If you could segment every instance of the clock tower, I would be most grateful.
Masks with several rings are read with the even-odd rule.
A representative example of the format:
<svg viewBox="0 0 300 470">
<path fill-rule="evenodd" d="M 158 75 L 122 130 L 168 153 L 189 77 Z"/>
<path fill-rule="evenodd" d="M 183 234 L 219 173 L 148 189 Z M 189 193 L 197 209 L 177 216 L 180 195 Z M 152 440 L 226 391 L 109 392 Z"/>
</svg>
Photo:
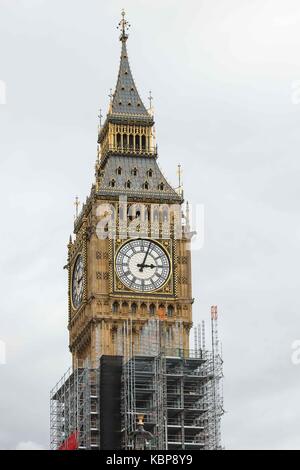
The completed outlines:
<svg viewBox="0 0 300 470">
<path fill-rule="evenodd" d="M 128 25 L 123 12 L 119 25 L 121 49 L 120 63 L 116 87 L 110 98 L 109 108 L 104 123 L 100 120 L 95 178 L 90 194 L 75 220 L 74 233 L 68 244 L 69 347 L 73 358 L 73 368 L 80 360 L 95 364 L 101 355 L 124 355 L 124 321 L 130 321 L 134 348 L 138 351 L 141 346 L 141 333 L 146 323 L 152 318 L 158 320 L 164 329 L 165 347 L 180 347 L 184 350 L 189 350 L 189 332 L 192 325 L 192 308 L 190 238 L 188 231 L 188 222 L 182 211 L 183 197 L 181 188 L 174 189 L 168 182 L 159 167 L 157 146 L 155 140 L 154 118 L 150 100 L 150 109 L 146 109 L 140 97 L 130 69 L 127 49 Z"/>
<path fill-rule="evenodd" d="M 155 140 L 154 117 L 150 93 L 150 109 L 146 108 L 139 94 L 130 69 L 127 48 L 129 26 L 123 13 L 119 24 L 121 55 L 116 88 L 111 92 L 107 114 L 103 122 L 101 112 L 94 180 L 88 197 L 79 212 L 77 197 L 74 233 L 68 244 L 68 314 L 69 346 L 72 356 L 72 365 L 51 391 L 50 410 L 50 444 L 52 449 L 65 450 L 80 449 L 91 450 L 146 449 L 167 450 L 221 449 L 220 419 L 224 411 L 220 383 L 222 379 L 222 360 L 219 350 L 216 305 L 211 308 L 212 350 L 207 349 L 205 338 L 205 322 L 193 328 L 194 348 L 190 350 L 189 339 L 192 321 L 191 262 L 191 237 L 188 206 L 183 210 L 183 193 L 180 180 L 178 188 L 172 188 L 158 165 L 158 152 Z"/>
</svg>

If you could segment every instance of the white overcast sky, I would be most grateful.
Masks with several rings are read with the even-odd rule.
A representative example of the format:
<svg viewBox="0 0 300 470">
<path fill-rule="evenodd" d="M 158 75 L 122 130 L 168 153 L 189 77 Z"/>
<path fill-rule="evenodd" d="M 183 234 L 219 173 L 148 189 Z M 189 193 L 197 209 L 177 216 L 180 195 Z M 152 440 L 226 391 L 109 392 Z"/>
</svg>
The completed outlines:
<svg viewBox="0 0 300 470">
<path fill-rule="evenodd" d="M 0 366 L 0 449 L 47 448 L 49 441 L 49 391 L 70 364 L 67 329 L 67 310 L 66 243 L 72 230 L 75 194 L 83 201 L 90 189 L 96 152 L 97 112 L 100 105 L 106 112 L 109 89 L 115 86 L 119 61 L 120 45 L 116 28 L 122 7 L 126 8 L 131 27 L 127 50 L 138 89 L 145 102 L 151 88 L 154 98 L 160 165 L 171 182 L 176 185 L 176 166 L 181 161 L 184 171 L 185 195 L 192 204 L 204 203 L 205 209 L 205 241 L 203 249 L 193 252 L 194 320 L 208 319 L 210 305 L 218 304 L 220 314 L 219 328 L 223 345 L 225 381 L 224 394 L 226 413 L 223 422 L 223 443 L 228 449 L 300 448 L 299 366 L 291 362 L 292 342 L 300 338 L 299 300 L 300 112 L 299 96 L 293 90 L 300 82 L 300 0 L 112 0 L 0 0 L 0 79 L 6 83 L 6 104 L 0 104 L 1 246 L 1 308 L 0 339 L 6 343 L 7 363 Z"/>
</svg>

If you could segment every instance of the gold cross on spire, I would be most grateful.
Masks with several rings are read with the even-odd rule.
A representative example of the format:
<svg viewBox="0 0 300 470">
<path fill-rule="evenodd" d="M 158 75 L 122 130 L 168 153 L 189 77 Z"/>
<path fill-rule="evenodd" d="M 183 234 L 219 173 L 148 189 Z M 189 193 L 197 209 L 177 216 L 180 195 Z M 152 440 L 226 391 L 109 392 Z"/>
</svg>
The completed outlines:
<svg viewBox="0 0 300 470">
<path fill-rule="evenodd" d="M 130 25 L 126 19 L 125 18 L 125 13 L 124 8 L 121 13 L 122 17 L 121 21 L 118 24 L 118 28 L 121 32 L 120 39 L 122 41 L 126 41 L 128 37 L 127 33 L 125 32 L 129 29 Z"/>
</svg>

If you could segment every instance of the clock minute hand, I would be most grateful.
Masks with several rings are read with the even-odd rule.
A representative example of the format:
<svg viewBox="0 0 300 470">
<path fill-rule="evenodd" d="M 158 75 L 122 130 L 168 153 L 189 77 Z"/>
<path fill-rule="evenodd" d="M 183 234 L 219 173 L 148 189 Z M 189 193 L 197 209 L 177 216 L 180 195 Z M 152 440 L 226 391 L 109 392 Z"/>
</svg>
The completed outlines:
<svg viewBox="0 0 300 470">
<path fill-rule="evenodd" d="M 148 248 L 145 255 L 143 262 L 139 265 L 138 266 L 140 267 L 139 271 L 142 272 L 144 267 L 145 267 L 145 262 L 149 253 L 150 248 L 151 244 L 151 241 L 148 246 Z"/>
</svg>

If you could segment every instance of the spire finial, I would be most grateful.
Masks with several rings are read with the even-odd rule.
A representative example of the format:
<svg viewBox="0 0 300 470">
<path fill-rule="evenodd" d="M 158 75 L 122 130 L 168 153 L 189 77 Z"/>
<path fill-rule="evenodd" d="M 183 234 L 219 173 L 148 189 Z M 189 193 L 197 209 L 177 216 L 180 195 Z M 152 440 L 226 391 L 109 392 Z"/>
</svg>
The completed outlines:
<svg viewBox="0 0 300 470">
<path fill-rule="evenodd" d="M 153 116 L 154 113 L 153 110 L 154 112 L 152 104 L 153 99 L 152 92 L 150 89 L 148 98 L 149 102 L 149 107 L 148 111 L 151 116 Z"/>
<path fill-rule="evenodd" d="M 153 99 L 152 92 L 150 89 L 149 94 L 148 101 L 149 99 L 150 110 L 152 107 L 152 101 Z"/>
<path fill-rule="evenodd" d="M 79 211 L 80 202 L 78 196 L 77 197 L 76 195 L 74 204 L 75 208 L 75 219 L 77 219 Z"/>
<path fill-rule="evenodd" d="M 178 164 L 177 168 L 178 182 L 178 186 L 177 191 L 178 189 L 178 194 L 182 197 L 183 197 L 183 193 L 182 176 L 182 168 L 181 164 Z"/>
<path fill-rule="evenodd" d="M 130 26 L 130 25 L 126 19 L 125 18 L 125 11 L 123 8 L 121 14 L 122 15 L 122 19 L 121 20 L 118 24 L 118 28 L 121 32 L 120 39 L 122 41 L 126 41 L 128 37 L 127 33 L 126 35 L 126 30 L 127 32 Z"/>
<path fill-rule="evenodd" d="M 100 107 L 99 112 L 99 114 L 98 114 L 100 129 L 102 126 L 102 120 L 103 116 L 102 114 L 102 110 Z"/>
</svg>

